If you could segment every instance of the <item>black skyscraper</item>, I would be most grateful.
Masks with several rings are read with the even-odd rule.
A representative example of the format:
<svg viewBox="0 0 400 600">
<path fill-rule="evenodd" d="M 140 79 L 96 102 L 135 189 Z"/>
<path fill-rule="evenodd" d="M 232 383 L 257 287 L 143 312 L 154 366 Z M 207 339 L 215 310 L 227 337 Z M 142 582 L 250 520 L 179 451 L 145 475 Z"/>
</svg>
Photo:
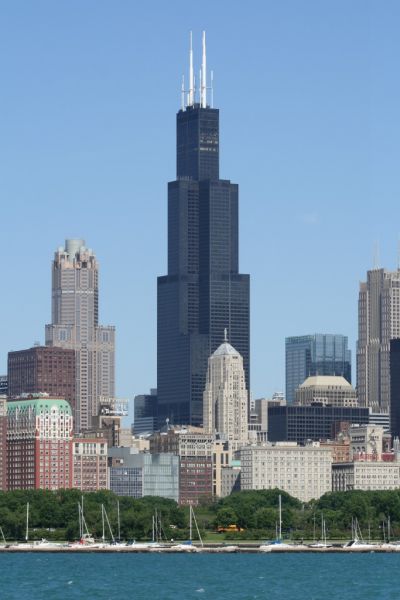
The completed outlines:
<svg viewBox="0 0 400 600">
<path fill-rule="evenodd" d="M 392 437 L 400 437 L 400 339 L 392 339 L 390 342 L 390 426 Z"/>
<path fill-rule="evenodd" d="M 239 274 L 238 255 L 238 185 L 219 179 L 219 111 L 207 105 L 205 78 L 202 84 L 199 104 L 194 101 L 193 79 L 191 78 L 187 104 L 177 113 L 177 180 L 168 184 L 168 275 L 158 278 L 157 380 L 159 424 L 169 418 L 173 423 L 199 425 L 203 422 L 202 399 L 205 386 L 208 357 L 224 339 L 224 328 L 227 328 L 229 341 L 243 356 L 248 390 L 250 382 L 249 361 L 249 275 Z M 205 49 L 203 45 L 203 73 L 205 73 Z"/>
</svg>

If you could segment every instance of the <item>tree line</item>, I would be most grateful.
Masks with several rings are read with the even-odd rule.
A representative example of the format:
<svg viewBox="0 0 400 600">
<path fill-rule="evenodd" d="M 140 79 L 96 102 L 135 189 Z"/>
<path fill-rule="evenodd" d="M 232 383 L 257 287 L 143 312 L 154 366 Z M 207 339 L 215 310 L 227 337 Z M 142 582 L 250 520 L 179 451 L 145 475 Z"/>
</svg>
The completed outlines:
<svg viewBox="0 0 400 600">
<path fill-rule="evenodd" d="M 282 500 L 282 529 L 285 537 L 293 539 L 319 539 L 322 519 L 325 521 L 328 535 L 331 539 L 347 539 L 351 534 L 351 526 L 356 518 L 365 537 L 380 540 L 385 537 L 400 538 L 400 490 L 388 491 L 356 491 L 327 493 L 318 500 L 303 503 L 281 490 L 242 491 L 215 501 L 210 499 L 194 509 L 202 536 L 234 524 L 239 531 L 221 534 L 220 539 L 271 539 L 275 537 L 279 517 L 278 510 L 279 494 Z M 74 489 L 57 491 L 39 490 L 22 490 L 0 493 L 0 526 L 7 540 L 21 540 L 25 538 L 26 528 L 26 506 L 29 501 L 29 539 L 75 540 L 79 538 L 79 505 L 83 501 L 85 521 L 91 534 L 98 538 L 102 536 L 102 504 L 106 510 L 114 537 L 126 540 L 147 540 L 152 538 L 154 516 L 157 515 L 157 529 L 162 540 L 187 539 L 189 524 L 189 509 L 178 505 L 172 500 L 150 496 L 138 499 L 127 497 L 118 497 L 110 491 L 86 493 Z M 106 537 L 112 537 L 107 528 Z"/>
</svg>

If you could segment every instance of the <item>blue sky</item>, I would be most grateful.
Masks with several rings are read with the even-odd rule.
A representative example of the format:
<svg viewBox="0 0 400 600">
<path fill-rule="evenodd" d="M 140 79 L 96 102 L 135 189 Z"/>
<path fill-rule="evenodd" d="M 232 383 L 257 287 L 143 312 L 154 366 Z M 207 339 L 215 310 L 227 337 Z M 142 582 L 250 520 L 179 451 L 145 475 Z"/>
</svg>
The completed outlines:
<svg viewBox="0 0 400 600">
<path fill-rule="evenodd" d="M 348 334 L 353 350 L 357 336 L 357 286 L 373 263 L 373 248 L 379 243 L 380 265 L 396 269 L 399 234 L 399 109 L 400 3 L 393 1 L 253 1 L 151 2 L 84 0 L 23 2 L 0 0 L 0 174 L 2 273 L 0 348 L 0 372 L 6 372 L 7 351 L 30 347 L 34 341 L 44 341 L 44 324 L 50 321 L 50 268 L 54 250 L 68 237 L 83 237 L 100 260 L 100 321 L 117 327 L 117 394 L 130 398 L 156 385 L 156 276 L 166 273 L 167 181 L 175 179 L 175 114 L 178 109 L 181 74 L 187 71 L 188 31 L 193 28 L 196 64 L 199 68 L 201 29 L 207 30 L 208 66 L 214 70 L 215 105 L 221 109 L 221 175 L 240 185 L 240 270 L 251 274 L 251 361 L 252 393 L 256 397 L 284 389 L 284 336 L 323 332 Z"/>
</svg>

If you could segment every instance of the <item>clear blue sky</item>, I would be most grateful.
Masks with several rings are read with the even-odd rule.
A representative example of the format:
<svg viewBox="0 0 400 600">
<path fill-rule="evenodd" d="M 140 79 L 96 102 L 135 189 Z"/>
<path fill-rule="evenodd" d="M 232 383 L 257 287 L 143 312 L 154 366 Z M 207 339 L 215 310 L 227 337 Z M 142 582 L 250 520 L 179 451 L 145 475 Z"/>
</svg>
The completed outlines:
<svg viewBox="0 0 400 600">
<path fill-rule="evenodd" d="M 399 225 L 400 4 L 396 1 L 320 0 L 163 2 L 70 0 L 0 1 L 0 112 L 1 282 L 0 372 L 6 372 L 7 351 L 30 347 L 35 340 L 44 341 L 44 324 L 50 321 L 50 269 L 53 252 L 68 237 L 83 237 L 100 259 L 100 321 L 117 327 L 117 394 L 130 397 L 156 385 L 156 276 L 166 273 L 167 181 L 175 179 L 175 114 L 180 105 L 179 89 L 182 72 L 187 72 L 188 31 L 193 29 L 197 62 L 199 66 L 201 29 L 207 30 L 208 64 L 215 72 L 215 105 L 221 109 L 221 176 L 240 184 L 240 269 L 251 274 L 252 391 L 256 398 L 284 388 L 284 336 L 326 331 L 348 334 L 353 350 L 357 334 L 357 286 L 373 263 L 373 246 L 379 241 L 381 266 L 396 268 Z"/>
</svg>

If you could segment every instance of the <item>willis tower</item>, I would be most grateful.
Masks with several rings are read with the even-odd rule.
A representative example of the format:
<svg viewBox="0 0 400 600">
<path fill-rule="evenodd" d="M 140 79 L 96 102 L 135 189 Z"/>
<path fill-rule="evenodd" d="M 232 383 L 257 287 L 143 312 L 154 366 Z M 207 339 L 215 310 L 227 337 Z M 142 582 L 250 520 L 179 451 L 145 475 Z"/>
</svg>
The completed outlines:
<svg viewBox="0 0 400 600">
<path fill-rule="evenodd" d="M 203 420 L 203 393 L 205 388 L 208 358 L 224 340 L 224 329 L 227 329 L 229 341 L 243 357 L 246 380 L 246 389 L 250 390 L 249 349 L 249 275 L 239 274 L 238 251 L 238 185 L 219 177 L 219 110 L 213 108 L 211 87 L 211 106 L 207 103 L 206 58 L 205 35 L 203 31 L 202 46 L 202 64 L 199 90 L 195 90 L 192 43 L 190 36 L 189 89 L 186 93 L 182 82 L 182 105 L 177 115 L 177 179 L 168 184 L 168 274 L 157 279 L 157 376 L 159 425 L 163 425 L 167 418 L 174 424 L 201 425 Z"/>
</svg>

